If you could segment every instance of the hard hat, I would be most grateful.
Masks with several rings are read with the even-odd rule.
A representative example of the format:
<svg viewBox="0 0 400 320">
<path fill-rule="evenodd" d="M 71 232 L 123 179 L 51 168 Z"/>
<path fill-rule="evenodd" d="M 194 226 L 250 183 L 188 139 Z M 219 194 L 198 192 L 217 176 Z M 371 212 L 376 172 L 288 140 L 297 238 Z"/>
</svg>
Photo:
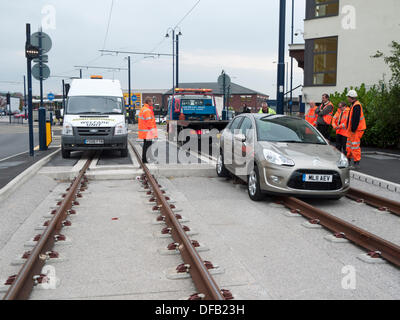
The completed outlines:
<svg viewBox="0 0 400 320">
<path fill-rule="evenodd" d="M 358 96 L 357 92 L 354 90 L 350 90 L 347 95 L 349 97 L 353 98 L 357 98 Z"/>
</svg>

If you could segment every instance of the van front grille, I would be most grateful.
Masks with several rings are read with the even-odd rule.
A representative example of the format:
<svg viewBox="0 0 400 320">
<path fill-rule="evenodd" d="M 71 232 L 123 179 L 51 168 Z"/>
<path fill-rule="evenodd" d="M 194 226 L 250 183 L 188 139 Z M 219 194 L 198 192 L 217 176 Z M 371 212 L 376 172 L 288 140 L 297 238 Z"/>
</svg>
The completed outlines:
<svg viewBox="0 0 400 320">
<path fill-rule="evenodd" d="M 78 127 L 77 130 L 79 136 L 107 136 L 111 134 L 112 132 L 112 128 L 110 127 Z"/>
</svg>

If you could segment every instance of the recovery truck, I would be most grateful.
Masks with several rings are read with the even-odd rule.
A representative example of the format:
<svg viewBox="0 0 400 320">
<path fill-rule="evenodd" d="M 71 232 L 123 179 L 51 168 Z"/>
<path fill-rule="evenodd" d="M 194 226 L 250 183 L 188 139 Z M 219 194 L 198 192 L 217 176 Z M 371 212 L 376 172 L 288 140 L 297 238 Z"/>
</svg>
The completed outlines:
<svg viewBox="0 0 400 320">
<path fill-rule="evenodd" d="M 220 132 L 226 127 L 229 122 L 228 120 L 221 120 L 217 107 L 216 98 L 213 94 L 211 89 L 190 89 L 176 88 L 173 95 L 169 98 L 168 103 L 167 125 L 168 137 L 170 141 L 181 143 L 185 142 L 178 139 L 180 132 L 185 129 L 190 129 L 190 133 L 197 136 L 199 139 L 204 138 L 211 138 L 210 131 L 216 129 Z"/>
</svg>

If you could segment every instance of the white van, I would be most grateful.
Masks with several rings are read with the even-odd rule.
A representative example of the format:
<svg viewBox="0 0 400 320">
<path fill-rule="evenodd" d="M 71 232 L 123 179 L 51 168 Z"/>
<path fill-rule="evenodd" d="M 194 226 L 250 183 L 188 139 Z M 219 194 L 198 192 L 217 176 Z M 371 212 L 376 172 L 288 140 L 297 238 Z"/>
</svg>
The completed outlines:
<svg viewBox="0 0 400 320">
<path fill-rule="evenodd" d="M 127 141 L 128 130 L 125 118 L 125 108 L 121 86 L 119 80 L 108 80 L 97 77 L 89 79 L 74 79 L 71 84 L 67 99 L 66 106 L 64 111 L 62 137 L 61 142 L 63 158 L 69 158 L 71 151 L 82 150 L 120 150 L 122 158 L 128 156 Z"/>
</svg>

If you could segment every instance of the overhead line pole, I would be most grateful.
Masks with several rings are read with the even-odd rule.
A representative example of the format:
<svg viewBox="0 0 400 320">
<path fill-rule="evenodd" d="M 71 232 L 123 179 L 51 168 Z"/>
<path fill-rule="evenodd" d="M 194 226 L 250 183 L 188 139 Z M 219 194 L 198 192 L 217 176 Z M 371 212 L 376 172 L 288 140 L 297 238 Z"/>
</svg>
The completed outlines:
<svg viewBox="0 0 400 320">
<path fill-rule="evenodd" d="M 285 27 L 286 5 L 286 0 L 280 0 L 280 12 L 279 35 L 279 58 L 278 62 L 277 83 L 277 114 L 284 114 L 284 97 L 285 75 Z"/>
<path fill-rule="evenodd" d="M 289 107 L 290 115 L 292 114 L 293 106 L 293 61 L 293 57 L 291 57 L 291 66 L 290 91 L 290 102 Z M 291 32 L 291 43 L 293 46 L 294 42 L 294 0 L 292 0 L 292 13 Z"/>
</svg>

